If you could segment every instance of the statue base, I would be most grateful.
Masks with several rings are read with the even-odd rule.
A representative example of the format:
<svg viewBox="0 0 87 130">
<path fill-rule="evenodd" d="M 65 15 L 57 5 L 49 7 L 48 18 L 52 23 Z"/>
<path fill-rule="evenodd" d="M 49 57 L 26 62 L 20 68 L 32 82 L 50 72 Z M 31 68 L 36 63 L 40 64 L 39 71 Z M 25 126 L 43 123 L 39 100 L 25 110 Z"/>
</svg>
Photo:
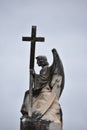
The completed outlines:
<svg viewBox="0 0 87 130">
<path fill-rule="evenodd" d="M 61 124 L 57 123 L 44 120 L 37 120 L 31 119 L 28 117 L 26 118 L 21 118 L 20 121 L 20 130 L 62 130 Z"/>
</svg>

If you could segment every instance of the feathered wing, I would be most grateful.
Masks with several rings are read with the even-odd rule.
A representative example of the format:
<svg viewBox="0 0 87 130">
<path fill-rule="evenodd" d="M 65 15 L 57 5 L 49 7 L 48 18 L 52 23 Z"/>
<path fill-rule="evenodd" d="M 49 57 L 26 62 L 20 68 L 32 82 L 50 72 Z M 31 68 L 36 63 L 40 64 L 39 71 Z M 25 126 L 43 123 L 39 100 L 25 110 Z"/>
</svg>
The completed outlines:
<svg viewBox="0 0 87 130">
<path fill-rule="evenodd" d="M 54 88 L 54 86 L 57 86 L 57 88 L 60 87 L 59 98 L 61 96 L 64 86 L 64 71 L 62 62 L 58 54 L 56 49 L 52 49 L 53 57 L 53 63 L 50 68 L 51 68 L 51 76 L 52 74 L 51 79 L 51 87 Z M 55 90 L 56 92 L 56 89 Z"/>
</svg>

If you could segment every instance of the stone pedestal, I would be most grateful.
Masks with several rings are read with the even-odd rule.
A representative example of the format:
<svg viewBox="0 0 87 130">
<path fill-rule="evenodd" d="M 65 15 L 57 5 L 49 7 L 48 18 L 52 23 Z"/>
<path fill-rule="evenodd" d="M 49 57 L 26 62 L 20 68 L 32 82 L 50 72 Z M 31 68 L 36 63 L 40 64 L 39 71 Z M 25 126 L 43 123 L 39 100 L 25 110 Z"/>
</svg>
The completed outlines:
<svg viewBox="0 0 87 130">
<path fill-rule="evenodd" d="M 61 125 L 61 124 L 47 121 L 41 120 L 37 120 L 31 119 L 27 117 L 28 118 L 24 118 L 22 119 L 21 117 L 20 122 L 20 130 L 62 130 Z"/>
</svg>

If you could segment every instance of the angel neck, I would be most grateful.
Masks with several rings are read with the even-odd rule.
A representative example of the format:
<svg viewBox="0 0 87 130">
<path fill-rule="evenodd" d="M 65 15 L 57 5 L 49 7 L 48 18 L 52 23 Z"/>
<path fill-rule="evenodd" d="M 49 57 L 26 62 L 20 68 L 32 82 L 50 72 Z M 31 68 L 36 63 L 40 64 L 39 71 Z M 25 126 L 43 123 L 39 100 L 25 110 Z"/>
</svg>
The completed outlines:
<svg viewBox="0 0 87 130">
<path fill-rule="evenodd" d="M 42 68 L 43 69 L 48 67 L 48 65 L 45 65 L 41 66 Z"/>
</svg>

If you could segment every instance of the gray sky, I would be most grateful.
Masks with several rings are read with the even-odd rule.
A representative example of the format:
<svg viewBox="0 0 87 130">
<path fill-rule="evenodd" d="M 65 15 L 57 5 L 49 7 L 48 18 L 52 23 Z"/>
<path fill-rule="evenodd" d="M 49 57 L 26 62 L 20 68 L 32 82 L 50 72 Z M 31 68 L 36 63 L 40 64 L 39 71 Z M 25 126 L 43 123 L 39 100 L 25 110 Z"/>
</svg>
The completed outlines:
<svg viewBox="0 0 87 130">
<path fill-rule="evenodd" d="M 0 95 L 0 130 L 18 130 L 20 125 L 20 119 L 21 115 L 20 110 L 24 94 L 24 93 L 28 88 L 28 77 L 29 55 L 29 51 L 30 43 L 22 42 L 22 36 L 26 36 L 30 35 L 31 31 L 31 25 L 37 25 L 37 36 L 45 36 L 45 43 L 37 43 L 36 52 L 36 56 L 42 54 L 47 56 L 51 65 L 52 59 L 51 49 L 56 48 L 62 60 L 64 66 L 65 74 L 65 88 L 61 97 L 60 102 L 63 112 L 64 126 L 64 130 L 87 130 L 87 102 L 86 104 L 87 92 L 86 84 L 87 78 L 87 1 L 85 0 L 36 0 L 38 1 L 32 0 L 33 1 L 27 0 L 0 0 L 0 90 L 1 88 Z M 36 64 L 35 69 L 38 73 L 38 68 Z"/>
</svg>

